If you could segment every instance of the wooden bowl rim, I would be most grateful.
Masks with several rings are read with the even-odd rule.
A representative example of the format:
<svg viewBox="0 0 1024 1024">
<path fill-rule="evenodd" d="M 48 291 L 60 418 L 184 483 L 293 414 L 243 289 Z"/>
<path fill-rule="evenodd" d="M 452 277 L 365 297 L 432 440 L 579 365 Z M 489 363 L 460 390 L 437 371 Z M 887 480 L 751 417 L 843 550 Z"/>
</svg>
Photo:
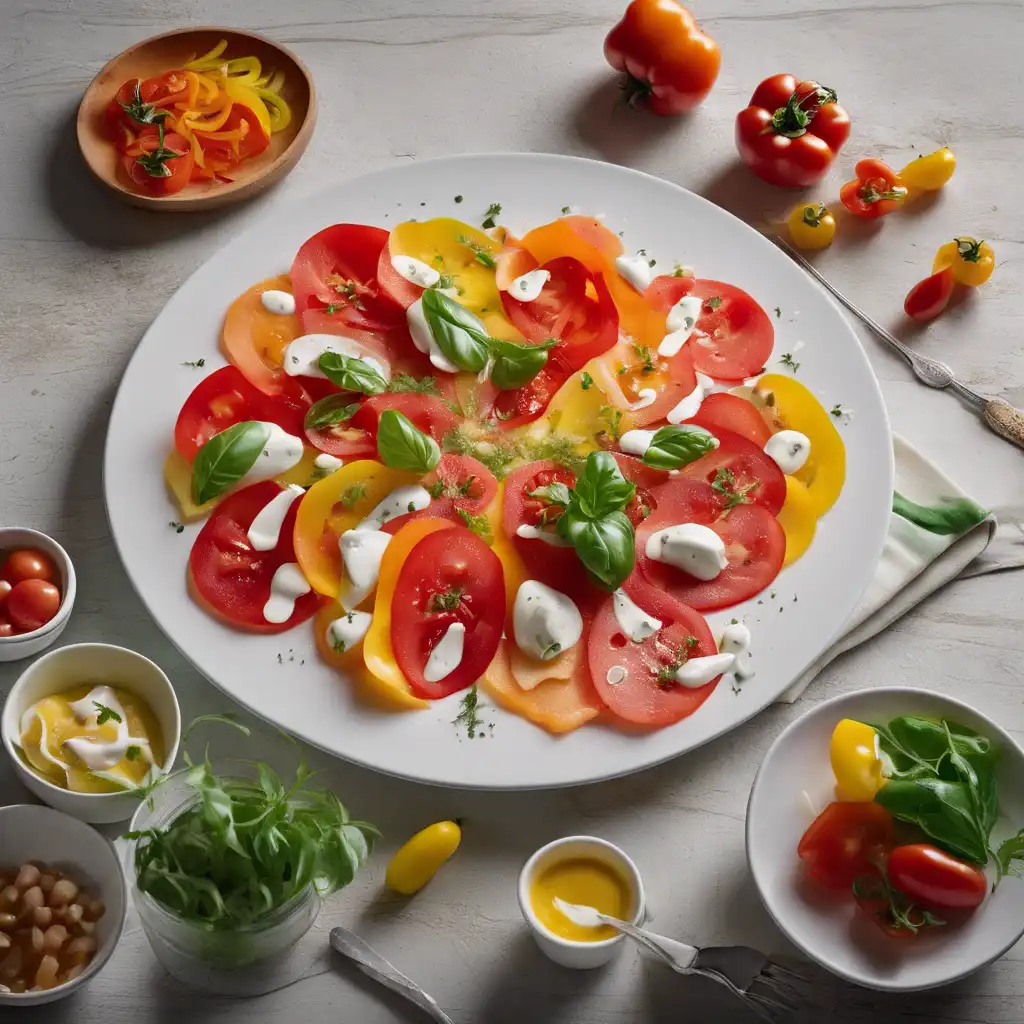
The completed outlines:
<svg viewBox="0 0 1024 1024">
<path fill-rule="evenodd" d="M 317 90 L 312 74 L 301 58 L 288 46 L 257 32 L 246 29 L 224 26 L 199 25 L 176 29 L 152 35 L 130 45 L 108 60 L 92 79 L 83 94 L 76 117 L 76 135 L 81 155 L 93 176 L 103 185 L 118 193 L 136 206 L 170 206 L 177 203 L 184 204 L 191 210 L 208 203 L 221 205 L 228 196 L 242 189 L 250 188 L 274 172 L 287 158 L 291 157 L 296 146 L 300 146 L 298 156 L 303 153 L 316 122 L 317 106 Z M 224 187 L 205 194 L 188 194 L 186 190 L 167 196 L 153 196 L 135 192 L 100 172 L 89 159 L 82 141 L 86 103 L 101 77 L 130 51 L 138 50 L 159 40 L 199 33 L 220 33 L 254 39 L 281 52 L 295 64 L 306 81 L 309 92 L 309 101 L 301 124 L 293 139 L 281 153 L 255 176 L 228 184 Z"/>
</svg>

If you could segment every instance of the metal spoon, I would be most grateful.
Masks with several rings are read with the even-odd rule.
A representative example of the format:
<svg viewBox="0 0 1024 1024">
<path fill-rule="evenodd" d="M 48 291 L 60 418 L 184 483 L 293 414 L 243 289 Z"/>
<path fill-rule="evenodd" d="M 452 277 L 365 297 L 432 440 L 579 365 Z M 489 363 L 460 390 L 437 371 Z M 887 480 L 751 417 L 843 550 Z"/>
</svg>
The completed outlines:
<svg viewBox="0 0 1024 1024">
<path fill-rule="evenodd" d="M 332 947 L 343 956 L 350 960 L 366 975 L 415 1004 L 439 1024 L 455 1024 L 452 1020 L 426 992 L 358 936 L 343 927 L 338 926 L 331 929 L 329 939 Z"/>
<path fill-rule="evenodd" d="M 825 278 L 814 266 L 786 241 L 777 235 L 768 235 L 770 239 L 793 259 L 823 287 L 879 337 L 903 356 L 910 365 L 916 377 L 928 386 L 939 389 L 950 388 L 980 411 L 987 426 L 1003 438 L 1020 447 L 1024 447 L 1024 412 L 1002 399 L 985 397 L 960 382 L 947 364 L 915 353 L 858 307 Z"/>
</svg>

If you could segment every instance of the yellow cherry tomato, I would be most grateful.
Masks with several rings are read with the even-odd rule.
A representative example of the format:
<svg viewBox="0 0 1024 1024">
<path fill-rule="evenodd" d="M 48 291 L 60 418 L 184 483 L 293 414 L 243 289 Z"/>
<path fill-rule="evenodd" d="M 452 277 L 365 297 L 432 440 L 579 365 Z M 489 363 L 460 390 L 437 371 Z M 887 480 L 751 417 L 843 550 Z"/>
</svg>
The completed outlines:
<svg viewBox="0 0 1024 1024">
<path fill-rule="evenodd" d="M 455 525 L 445 520 L 426 517 L 409 522 L 397 531 L 385 550 L 381 563 L 373 608 L 373 620 L 363 642 L 363 661 L 371 677 L 369 684 L 379 689 L 383 695 L 404 707 L 417 708 L 430 707 L 429 702 L 414 696 L 408 682 L 396 663 L 391 640 L 392 604 L 401 567 L 412 550 L 421 539 L 437 531 L 451 528 Z"/>
<path fill-rule="evenodd" d="M 437 218 L 423 222 L 407 222 L 397 225 L 390 234 L 388 244 L 392 256 L 404 255 L 416 258 L 442 273 L 452 275 L 454 287 L 458 289 L 457 301 L 479 316 L 492 337 L 507 340 L 522 341 L 522 336 L 506 318 L 496 282 L 496 257 L 502 246 L 493 239 L 470 225 L 451 218 Z M 488 261 L 495 261 L 495 266 L 487 266 Z"/>
<path fill-rule="evenodd" d="M 825 204 L 820 202 L 816 204 L 801 204 L 793 208 L 787 218 L 787 224 L 791 240 L 797 248 L 812 250 L 821 249 L 830 245 L 835 235 L 836 227 L 835 221 Z"/>
<path fill-rule="evenodd" d="M 294 542 L 296 557 L 302 571 L 315 591 L 331 598 L 338 598 L 343 566 L 337 540 L 343 532 L 356 526 L 392 491 L 398 487 L 417 483 L 420 477 L 413 473 L 392 469 L 372 460 L 361 460 L 347 464 L 313 485 L 300 501 L 295 523 Z"/>
<path fill-rule="evenodd" d="M 413 895 L 430 881 L 439 869 L 457 851 L 461 838 L 461 829 L 455 821 L 442 821 L 429 826 L 414 835 L 394 854 L 388 866 L 385 879 L 388 887 L 404 895 Z"/>
<path fill-rule="evenodd" d="M 830 760 L 836 780 L 835 794 L 838 800 L 846 802 L 864 802 L 872 800 L 885 782 L 876 731 L 868 725 L 845 718 L 837 724 L 830 741 Z"/>
<path fill-rule="evenodd" d="M 994 251 L 986 241 L 978 241 L 968 236 L 960 236 L 941 246 L 937 252 L 933 265 L 933 274 L 950 267 L 952 271 L 955 281 L 969 287 L 976 287 L 984 283 L 990 278 L 995 266 Z"/>
<path fill-rule="evenodd" d="M 845 478 L 846 455 L 843 442 L 829 414 L 806 387 L 791 377 L 778 374 L 767 374 L 760 378 L 753 393 L 758 402 L 763 404 L 762 413 L 774 430 L 789 429 L 799 431 L 809 438 L 811 448 L 807 463 L 793 476 L 805 485 L 817 516 L 823 515 L 838 500 Z"/>
<path fill-rule="evenodd" d="M 956 157 L 947 146 L 929 154 L 920 156 L 910 162 L 899 172 L 899 176 L 908 188 L 926 191 L 936 191 L 944 187 L 953 176 L 956 166 Z"/>
<path fill-rule="evenodd" d="M 786 548 L 784 566 L 790 565 L 803 555 L 813 540 L 815 534 L 817 517 L 814 502 L 806 486 L 793 476 L 786 476 L 786 498 L 777 518 L 784 531 L 786 539 Z"/>
</svg>

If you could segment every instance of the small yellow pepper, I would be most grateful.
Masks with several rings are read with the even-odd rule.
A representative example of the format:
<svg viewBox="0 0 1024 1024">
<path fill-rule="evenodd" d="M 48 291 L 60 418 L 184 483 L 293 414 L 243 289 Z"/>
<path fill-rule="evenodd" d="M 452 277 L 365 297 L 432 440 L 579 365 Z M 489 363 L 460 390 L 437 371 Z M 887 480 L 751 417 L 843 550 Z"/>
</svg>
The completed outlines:
<svg viewBox="0 0 1024 1024">
<path fill-rule="evenodd" d="M 932 153 L 920 156 L 910 162 L 898 173 L 907 187 L 923 191 L 936 191 L 944 187 L 952 177 L 956 167 L 956 157 L 948 147 L 944 147 Z"/>
<path fill-rule="evenodd" d="M 950 267 L 956 282 L 969 287 L 976 287 L 985 283 L 990 277 L 995 267 L 994 252 L 989 243 L 967 236 L 960 236 L 941 246 L 937 252 L 933 265 L 933 274 Z"/>
<path fill-rule="evenodd" d="M 862 802 L 871 801 L 885 782 L 876 731 L 868 725 L 849 719 L 844 719 L 838 723 L 832 735 L 830 745 L 830 760 L 836 780 L 835 795 L 840 802 Z"/>
<path fill-rule="evenodd" d="M 426 885 L 438 870 L 452 855 L 458 847 L 461 839 L 461 830 L 458 824 L 452 821 L 442 821 L 429 826 L 414 835 L 394 854 L 388 866 L 385 880 L 388 887 L 404 895 L 412 895 Z"/>
<path fill-rule="evenodd" d="M 823 202 L 816 204 L 801 204 L 793 208 L 787 218 L 787 224 L 791 240 L 796 247 L 811 250 L 824 248 L 831 244 L 836 230 L 835 220 Z"/>
</svg>

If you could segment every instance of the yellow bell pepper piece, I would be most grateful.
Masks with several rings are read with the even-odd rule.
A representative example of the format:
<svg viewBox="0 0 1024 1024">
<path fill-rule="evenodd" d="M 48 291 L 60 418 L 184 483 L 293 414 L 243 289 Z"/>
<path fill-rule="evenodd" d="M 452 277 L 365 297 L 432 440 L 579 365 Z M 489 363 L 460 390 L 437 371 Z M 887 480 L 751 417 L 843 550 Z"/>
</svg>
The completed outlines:
<svg viewBox="0 0 1024 1024">
<path fill-rule="evenodd" d="M 786 498 L 777 518 L 784 531 L 786 539 L 786 549 L 784 567 L 790 565 L 801 557 L 810 545 L 815 535 L 817 518 L 813 500 L 804 484 L 792 476 L 786 476 Z"/>
<path fill-rule="evenodd" d="M 868 725 L 849 719 L 842 719 L 835 728 L 830 741 L 830 760 L 836 780 L 835 794 L 837 799 L 844 802 L 865 802 L 872 801 L 885 782 L 876 731 Z"/>
<path fill-rule="evenodd" d="M 269 117 L 269 132 L 273 134 L 281 131 L 289 125 L 292 119 L 292 113 L 287 103 L 278 92 L 267 88 L 257 87 L 254 91 L 263 103 Z"/>
<path fill-rule="evenodd" d="M 455 821 L 442 821 L 429 826 L 413 836 L 394 854 L 388 866 L 385 880 L 388 887 L 402 895 L 412 895 L 426 885 L 439 869 L 456 852 L 461 840 L 461 829 Z"/>
</svg>

